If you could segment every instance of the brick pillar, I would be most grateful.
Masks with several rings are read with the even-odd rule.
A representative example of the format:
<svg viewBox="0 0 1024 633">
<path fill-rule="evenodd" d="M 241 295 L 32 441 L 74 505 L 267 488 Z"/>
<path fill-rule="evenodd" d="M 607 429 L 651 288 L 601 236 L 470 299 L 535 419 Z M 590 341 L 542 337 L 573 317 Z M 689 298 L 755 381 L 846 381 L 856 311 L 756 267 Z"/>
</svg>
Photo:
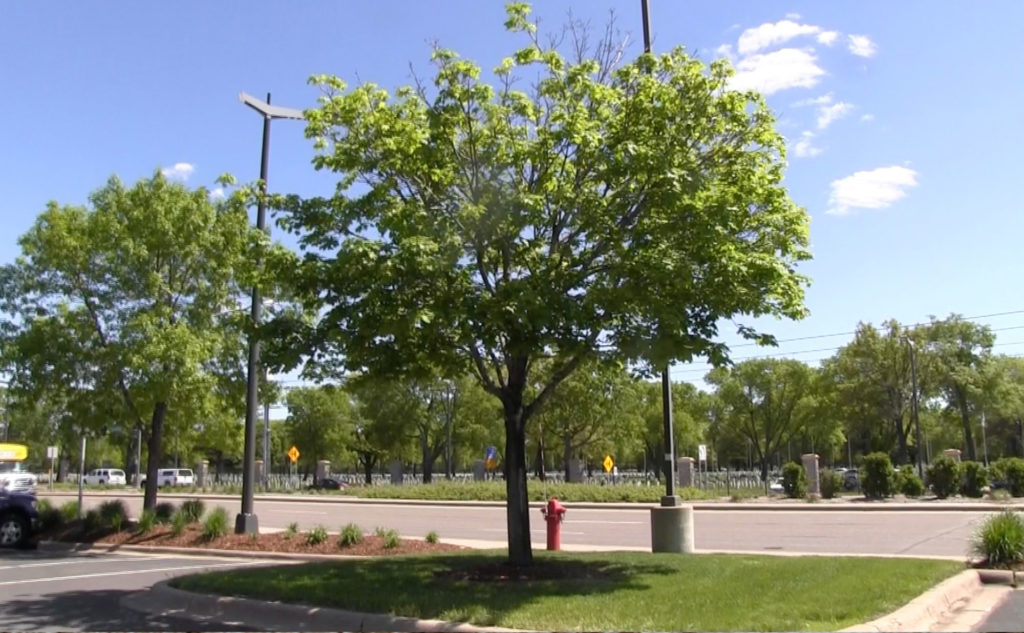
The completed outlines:
<svg viewBox="0 0 1024 633">
<path fill-rule="evenodd" d="M 694 487 L 696 482 L 695 475 L 695 460 L 691 457 L 683 457 L 678 459 L 677 464 L 677 484 L 681 487 Z"/>
<path fill-rule="evenodd" d="M 819 462 L 819 456 L 816 454 L 804 454 L 802 457 L 802 463 L 807 475 L 808 483 L 808 497 L 820 497 L 821 493 L 820 483 Z"/>
</svg>

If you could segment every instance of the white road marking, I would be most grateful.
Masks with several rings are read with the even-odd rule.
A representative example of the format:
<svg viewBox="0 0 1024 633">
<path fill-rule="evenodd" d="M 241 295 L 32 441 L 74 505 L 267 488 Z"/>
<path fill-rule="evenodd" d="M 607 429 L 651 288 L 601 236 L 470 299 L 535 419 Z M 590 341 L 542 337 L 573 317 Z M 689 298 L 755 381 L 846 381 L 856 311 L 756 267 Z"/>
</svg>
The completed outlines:
<svg viewBox="0 0 1024 633">
<path fill-rule="evenodd" d="M 649 524 L 649 521 L 612 521 L 590 520 L 576 520 L 567 518 L 564 522 L 575 524 L 587 524 L 610 525 L 618 525 Z"/>
<path fill-rule="evenodd" d="M 298 514 L 321 515 L 327 515 L 327 512 L 319 511 L 292 510 L 289 510 L 289 514 Z"/>
<path fill-rule="evenodd" d="M 506 533 L 508 531 L 505 529 L 491 528 L 482 528 L 481 531 Z M 584 535 L 584 532 L 580 532 L 562 531 L 561 534 L 564 535 Z M 546 531 L 542 529 L 531 529 L 531 533 L 536 534 L 546 534 Z"/>
<path fill-rule="evenodd" d="M 208 569 L 233 566 L 238 567 L 256 565 L 265 563 L 265 561 L 251 561 L 253 562 L 235 563 L 227 563 L 215 565 L 203 565 L 159 568 L 155 569 L 112 572 L 104 572 L 92 574 L 87 574 L 9 581 L 0 582 L 0 586 L 59 581 L 84 579 L 115 576 L 126 575 L 131 575 L 175 571 L 183 571 L 193 569 Z"/>
<path fill-rule="evenodd" d="M 73 557 L 60 561 L 32 563 L 4 566 L 0 567 L 0 569 L 18 569 L 64 565 L 103 562 L 109 563 L 118 561 L 131 562 L 143 562 L 153 560 L 163 560 L 173 558 L 172 556 L 133 557 L 115 558 L 89 558 L 83 557 L 79 558 Z"/>
</svg>

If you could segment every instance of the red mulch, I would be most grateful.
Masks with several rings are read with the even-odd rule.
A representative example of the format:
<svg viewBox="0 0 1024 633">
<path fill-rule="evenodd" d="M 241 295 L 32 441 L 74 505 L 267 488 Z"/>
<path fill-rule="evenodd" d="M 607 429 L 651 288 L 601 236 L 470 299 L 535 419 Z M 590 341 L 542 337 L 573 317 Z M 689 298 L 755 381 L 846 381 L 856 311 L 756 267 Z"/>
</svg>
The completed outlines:
<svg viewBox="0 0 1024 633">
<path fill-rule="evenodd" d="M 371 556 L 434 553 L 468 549 L 457 545 L 439 543 L 432 544 L 418 539 L 401 539 L 397 547 L 385 549 L 383 537 L 368 533 L 359 544 L 340 547 L 338 534 L 329 534 L 327 541 L 314 545 L 307 544 L 307 533 L 299 531 L 289 537 L 285 532 L 263 533 L 256 536 L 245 534 L 230 534 L 211 540 L 204 539 L 200 525 L 192 524 L 179 536 L 172 535 L 170 526 L 158 525 L 144 535 L 136 532 L 133 526 L 119 532 L 106 530 L 83 534 L 77 526 L 73 525 L 59 531 L 42 535 L 44 539 L 75 542 L 87 542 L 99 545 L 133 545 L 261 552 L 277 552 L 301 554 L 327 554 L 351 556 Z"/>
</svg>

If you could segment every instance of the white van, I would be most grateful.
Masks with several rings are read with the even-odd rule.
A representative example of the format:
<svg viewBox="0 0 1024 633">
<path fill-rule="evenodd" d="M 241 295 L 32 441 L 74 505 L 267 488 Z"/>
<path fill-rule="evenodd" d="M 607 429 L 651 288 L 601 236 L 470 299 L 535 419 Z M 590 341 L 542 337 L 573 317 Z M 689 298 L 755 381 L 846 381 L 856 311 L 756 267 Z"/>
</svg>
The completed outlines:
<svg viewBox="0 0 1024 633">
<path fill-rule="evenodd" d="M 91 470 L 86 476 L 84 483 L 87 485 L 126 485 L 127 481 L 126 474 L 122 469 L 105 468 Z"/>
<path fill-rule="evenodd" d="M 171 486 L 191 486 L 195 485 L 194 472 L 190 469 L 172 469 L 159 469 L 157 476 L 157 483 L 158 487 Z M 146 481 L 143 477 L 142 486 L 146 485 Z"/>
</svg>

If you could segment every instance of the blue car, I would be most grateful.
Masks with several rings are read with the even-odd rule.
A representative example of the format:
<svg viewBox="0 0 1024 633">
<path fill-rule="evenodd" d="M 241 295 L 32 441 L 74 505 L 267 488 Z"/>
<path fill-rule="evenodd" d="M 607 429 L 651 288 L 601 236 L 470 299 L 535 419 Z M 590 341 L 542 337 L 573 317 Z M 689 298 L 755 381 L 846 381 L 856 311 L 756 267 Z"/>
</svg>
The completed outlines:
<svg viewBox="0 0 1024 633">
<path fill-rule="evenodd" d="M 0 547 L 29 547 L 38 528 L 39 522 L 35 495 L 18 492 L 0 492 Z"/>
</svg>

